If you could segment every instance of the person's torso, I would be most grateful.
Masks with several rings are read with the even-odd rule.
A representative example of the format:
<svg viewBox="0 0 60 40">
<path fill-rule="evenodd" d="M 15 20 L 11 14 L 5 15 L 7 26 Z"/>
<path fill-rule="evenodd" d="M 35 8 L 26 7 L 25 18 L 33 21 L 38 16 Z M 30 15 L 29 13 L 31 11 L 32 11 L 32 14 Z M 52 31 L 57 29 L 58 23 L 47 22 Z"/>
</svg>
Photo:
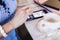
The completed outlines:
<svg viewBox="0 0 60 40">
<path fill-rule="evenodd" d="M 6 22 L 11 18 L 12 18 L 17 6 L 16 1 L 17 0 L 0 0 L 0 25 L 5 23 Z M 6 38 L 2 38 L 2 40 L 17 40 L 15 32 L 15 30 L 14 30 L 10 32 Z"/>
<path fill-rule="evenodd" d="M 10 19 L 14 13 L 16 9 L 17 6 L 16 1 L 17 0 L 0 0 L 0 24 L 2 24 L 7 21 L 9 20 L 7 19 Z"/>
</svg>

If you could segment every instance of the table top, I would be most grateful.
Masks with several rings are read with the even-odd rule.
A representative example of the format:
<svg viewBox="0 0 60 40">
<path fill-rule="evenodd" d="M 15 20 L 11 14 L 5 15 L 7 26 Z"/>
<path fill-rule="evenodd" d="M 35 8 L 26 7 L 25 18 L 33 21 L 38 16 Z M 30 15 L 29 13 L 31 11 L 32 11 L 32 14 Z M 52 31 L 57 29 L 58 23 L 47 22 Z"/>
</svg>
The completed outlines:
<svg viewBox="0 0 60 40">
<path fill-rule="evenodd" d="M 37 29 L 36 26 L 39 20 L 41 20 L 40 17 L 39 19 L 31 20 L 33 21 L 28 21 L 25 23 L 26 27 L 30 34 L 33 39 L 34 40 L 40 40 L 40 33 Z"/>
</svg>

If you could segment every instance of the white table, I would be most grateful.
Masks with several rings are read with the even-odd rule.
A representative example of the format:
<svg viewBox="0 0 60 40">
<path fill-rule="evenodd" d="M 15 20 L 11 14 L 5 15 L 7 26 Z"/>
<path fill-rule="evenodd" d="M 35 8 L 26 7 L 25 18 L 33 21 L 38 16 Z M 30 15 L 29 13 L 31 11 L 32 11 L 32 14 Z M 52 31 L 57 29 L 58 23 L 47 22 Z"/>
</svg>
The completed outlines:
<svg viewBox="0 0 60 40">
<path fill-rule="evenodd" d="M 37 30 L 36 25 L 40 19 L 36 19 L 36 20 L 29 21 L 25 23 L 26 27 L 30 34 L 33 39 L 34 40 L 40 40 L 40 32 Z"/>
</svg>

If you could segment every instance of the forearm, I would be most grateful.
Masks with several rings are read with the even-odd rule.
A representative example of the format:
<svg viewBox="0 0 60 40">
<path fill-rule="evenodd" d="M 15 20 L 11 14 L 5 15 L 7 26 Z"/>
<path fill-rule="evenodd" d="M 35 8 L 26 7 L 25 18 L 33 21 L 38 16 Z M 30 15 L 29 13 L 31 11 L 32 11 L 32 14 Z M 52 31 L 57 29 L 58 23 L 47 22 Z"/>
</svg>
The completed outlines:
<svg viewBox="0 0 60 40">
<path fill-rule="evenodd" d="M 15 28 L 12 27 L 12 24 L 8 23 L 5 23 L 7 24 L 2 25 L 2 27 L 5 32 L 6 33 L 8 33 Z M 0 38 L 2 38 L 3 37 L 1 33 L 0 34 Z"/>
</svg>

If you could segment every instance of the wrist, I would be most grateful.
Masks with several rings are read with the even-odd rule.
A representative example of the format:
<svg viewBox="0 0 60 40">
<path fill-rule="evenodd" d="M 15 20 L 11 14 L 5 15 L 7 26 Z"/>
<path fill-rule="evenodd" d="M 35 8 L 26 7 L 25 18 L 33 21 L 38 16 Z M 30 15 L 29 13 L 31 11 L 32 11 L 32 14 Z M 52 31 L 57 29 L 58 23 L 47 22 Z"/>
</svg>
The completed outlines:
<svg viewBox="0 0 60 40">
<path fill-rule="evenodd" d="M 23 21 L 16 18 L 18 17 L 14 18 L 9 22 L 12 24 L 12 25 L 15 30 L 17 28 L 24 23 L 21 22 Z"/>
<path fill-rule="evenodd" d="M 12 25 L 13 24 L 7 23 L 1 26 L 3 27 L 3 28 L 6 33 L 8 33 L 12 30 L 14 29 Z"/>
</svg>

